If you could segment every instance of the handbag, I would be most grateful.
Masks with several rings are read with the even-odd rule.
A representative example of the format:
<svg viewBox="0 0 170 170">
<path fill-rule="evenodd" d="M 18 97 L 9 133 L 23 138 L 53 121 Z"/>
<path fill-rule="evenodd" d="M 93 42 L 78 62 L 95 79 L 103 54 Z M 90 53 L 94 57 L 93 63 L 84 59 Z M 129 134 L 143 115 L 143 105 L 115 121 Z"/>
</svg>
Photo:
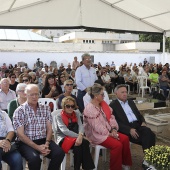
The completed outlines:
<svg viewBox="0 0 170 170">
<path fill-rule="evenodd" d="M 62 145 L 61 146 L 64 152 L 67 153 L 68 153 L 68 152 L 72 147 L 74 145 L 77 138 L 70 137 L 66 136 L 63 141 Z"/>
</svg>

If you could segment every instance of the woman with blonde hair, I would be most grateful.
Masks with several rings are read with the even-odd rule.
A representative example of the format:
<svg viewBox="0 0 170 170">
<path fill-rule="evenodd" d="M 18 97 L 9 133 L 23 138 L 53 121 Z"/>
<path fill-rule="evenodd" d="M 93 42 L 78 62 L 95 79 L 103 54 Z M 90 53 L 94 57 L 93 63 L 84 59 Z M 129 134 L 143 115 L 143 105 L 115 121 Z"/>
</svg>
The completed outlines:
<svg viewBox="0 0 170 170">
<path fill-rule="evenodd" d="M 95 168 L 92 157 L 90 153 L 89 142 L 85 136 L 84 135 L 84 130 L 80 117 L 79 113 L 73 110 L 77 108 L 77 105 L 75 99 L 70 96 L 68 96 L 62 99 L 62 110 L 55 118 L 55 120 L 57 124 L 57 135 L 56 133 L 57 139 L 57 144 L 62 147 L 62 148 L 66 153 L 71 149 L 73 149 L 74 157 L 74 170 L 80 170 L 80 167 L 82 163 L 82 168 L 86 170 L 94 169 Z"/>
<path fill-rule="evenodd" d="M 73 97 L 76 101 L 77 103 L 77 99 L 76 96 L 72 94 L 73 86 L 73 81 L 69 79 L 65 81 L 64 84 L 64 90 L 65 92 L 59 96 L 58 103 L 58 109 L 59 109 L 63 108 L 61 107 L 62 99 L 65 97 L 69 96 Z"/>
<path fill-rule="evenodd" d="M 11 120 L 12 120 L 13 114 L 17 107 L 18 107 L 25 102 L 26 102 L 27 98 L 26 99 L 25 89 L 27 85 L 24 83 L 19 83 L 16 88 L 16 90 L 17 98 L 11 101 L 10 102 L 8 105 L 8 114 Z"/>
</svg>

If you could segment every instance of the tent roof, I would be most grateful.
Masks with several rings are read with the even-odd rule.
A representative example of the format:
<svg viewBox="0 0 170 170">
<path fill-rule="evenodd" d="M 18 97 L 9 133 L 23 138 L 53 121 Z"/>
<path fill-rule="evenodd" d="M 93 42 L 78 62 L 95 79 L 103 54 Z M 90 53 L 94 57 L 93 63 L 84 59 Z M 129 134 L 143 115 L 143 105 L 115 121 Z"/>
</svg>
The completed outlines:
<svg viewBox="0 0 170 170">
<path fill-rule="evenodd" d="M 160 1 L 162 0 L 23 0 L 0 0 L 0 27 L 7 28 L 69 28 L 95 28 L 113 30 L 117 30 L 137 32 L 143 32 L 164 33 L 170 34 L 170 23 L 168 19 L 170 18 L 170 1 L 166 0 Z"/>
<path fill-rule="evenodd" d="M 24 30 L 8 29 L 0 29 L 0 40 L 10 40 L 14 41 L 12 40 L 19 41 L 38 41 L 47 42 L 51 42 L 52 40 L 37 34 L 32 32 L 28 30 Z"/>
</svg>

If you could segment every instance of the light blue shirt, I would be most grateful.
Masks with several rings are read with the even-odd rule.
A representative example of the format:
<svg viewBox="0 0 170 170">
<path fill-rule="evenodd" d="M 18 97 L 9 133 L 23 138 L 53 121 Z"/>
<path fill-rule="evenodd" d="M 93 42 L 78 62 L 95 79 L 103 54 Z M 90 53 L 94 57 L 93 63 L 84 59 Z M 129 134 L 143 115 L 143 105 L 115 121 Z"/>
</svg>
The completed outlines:
<svg viewBox="0 0 170 170">
<path fill-rule="evenodd" d="M 137 119 L 135 115 L 130 107 L 127 100 L 125 103 L 122 101 L 118 99 L 118 100 L 122 107 L 126 115 L 129 122 L 129 123 L 133 122 L 138 120 Z"/>
<path fill-rule="evenodd" d="M 78 89 L 82 91 L 89 87 L 93 86 L 95 81 L 96 80 L 97 80 L 96 70 L 92 67 L 91 66 L 89 70 L 85 65 L 81 65 L 83 66 L 77 68 L 75 75 L 76 83 Z"/>
</svg>

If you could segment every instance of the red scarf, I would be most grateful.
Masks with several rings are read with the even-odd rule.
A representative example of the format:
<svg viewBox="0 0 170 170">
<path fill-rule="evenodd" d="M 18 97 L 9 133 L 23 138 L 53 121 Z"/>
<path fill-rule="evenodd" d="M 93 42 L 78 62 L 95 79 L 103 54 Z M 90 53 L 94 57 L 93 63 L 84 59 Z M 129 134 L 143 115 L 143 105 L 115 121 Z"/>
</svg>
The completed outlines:
<svg viewBox="0 0 170 170">
<path fill-rule="evenodd" d="M 62 144 L 62 146 L 61 146 L 65 153 L 69 153 L 68 152 L 75 143 L 75 142 L 77 138 L 67 136 L 66 135 Z M 77 118 L 75 113 L 73 110 L 73 113 L 71 115 L 67 114 L 63 109 L 61 113 L 61 117 L 62 119 L 64 124 L 68 127 L 69 121 L 70 118 L 72 120 L 70 121 L 74 123 L 77 122 Z"/>
<path fill-rule="evenodd" d="M 64 124 L 68 127 L 69 121 L 70 118 L 71 120 L 71 122 L 76 123 L 77 122 L 77 118 L 75 112 L 73 111 L 74 112 L 70 115 L 68 114 L 63 110 L 62 109 L 61 116 Z"/>
<path fill-rule="evenodd" d="M 100 104 L 102 108 L 102 109 L 104 112 L 108 121 L 109 123 L 110 121 L 111 115 L 111 111 L 109 105 L 104 101 L 103 100 Z"/>
</svg>

